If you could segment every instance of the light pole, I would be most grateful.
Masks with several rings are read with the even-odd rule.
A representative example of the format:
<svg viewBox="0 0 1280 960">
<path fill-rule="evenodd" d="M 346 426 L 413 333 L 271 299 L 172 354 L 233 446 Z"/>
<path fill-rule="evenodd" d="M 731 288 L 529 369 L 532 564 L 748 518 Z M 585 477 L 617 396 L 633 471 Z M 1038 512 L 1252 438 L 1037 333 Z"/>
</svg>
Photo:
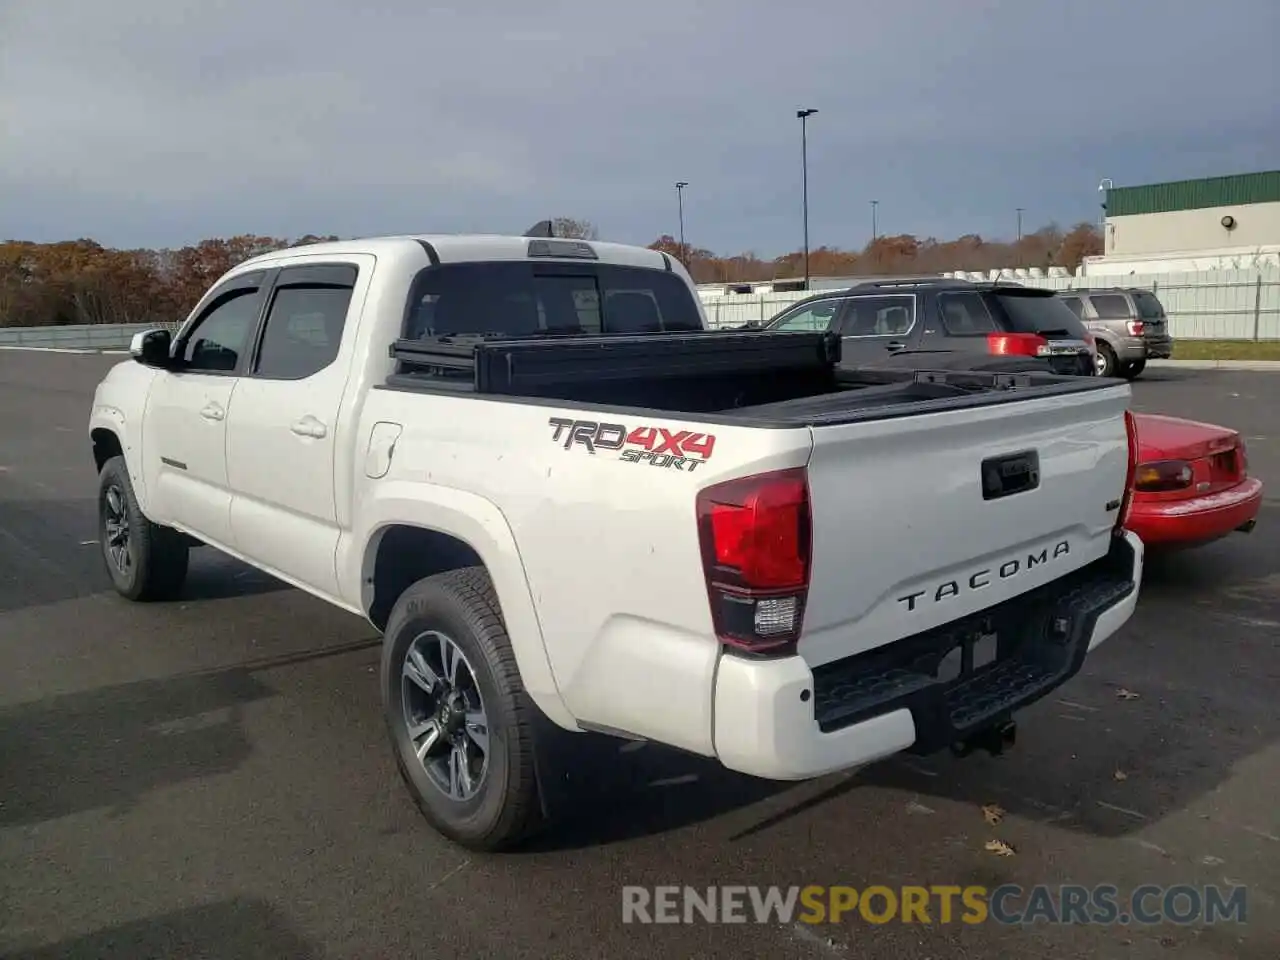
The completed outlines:
<svg viewBox="0 0 1280 960">
<path fill-rule="evenodd" d="M 1112 178 L 1104 178 L 1100 181 L 1098 191 L 1103 194 L 1103 199 L 1101 205 L 1102 212 L 1100 224 L 1104 246 L 1104 255 L 1106 251 L 1107 219 L 1109 191 L 1114 188 Z"/>
<path fill-rule="evenodd" d="M 804 289 L 808 291 L 810 280 L 809 251 L 809 224 L 807 178 L 807 119 L 818 112 L 815 108 L 797 110 L 796 117 L 801 120 L 802 136 L 802 198 L 803 220 L 804 270 Z"/>
<path fill-rule="evenodd" d="M 871 200 L 870 202 L 872 217 L 872 242 L 874 243 L 878 238 L 877 214 L 878 200 Z"/>
<path fill-rule="evenodd" d="M 1017 218 L 1017 241 L 1020 245 L 1023 236 L 1022 227 L 1022 215 L 1024 211 L 1024 208 L 1019 207 L 1016 208 Z"/>
<path fill-rule="evenodd" d="M 682 261 L 688 261 L 685 239 L 682 195 L 683 189 L 689 185 L 687 181 L 678 181 L 675 185 L 677 191 L 679 218 L 679 238 Z"/>
</svg>

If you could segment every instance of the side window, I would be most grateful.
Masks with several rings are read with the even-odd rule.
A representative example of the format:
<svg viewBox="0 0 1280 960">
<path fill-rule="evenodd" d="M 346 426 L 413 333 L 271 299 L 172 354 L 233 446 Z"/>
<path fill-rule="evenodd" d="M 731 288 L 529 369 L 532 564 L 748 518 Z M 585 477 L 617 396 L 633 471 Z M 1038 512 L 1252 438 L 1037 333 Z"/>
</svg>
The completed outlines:
<svg viewBox="0 0 1280 960">
<path fill-rule="evenodd" d="M 253 371 L 254 376 L 268 379 L 297 380 L 314 375 L 334 362 L 340 348 L 357 272 L 355 267 L 316 267 L 288 268 L 282 271 L 273 292 L 260 347 Z"/>
<path fill-rule="evenodd" d="M 1083 319 L 1083 309 L 1082 302 L 1079 298 L 1073 297 L 1063 297 L 1063 302 L 1070 308 L 1077 318 Z"/>
<path fill-rule="evenodd" d="M 1105 320 L 1126 319 L 1132 314 L 1127 299 L 1122 295 L 1116 294 L 1090 295 L 1090 300 L 1099 318 Z"/>
<path fill-rule="evenodd" d="M 991 316 L 983 299 L 979 294 L 967 293 L 944 293 L 939 295 L 938 300 L 942 324 L 948 335 L 959 336 L 984 335 L 990 333 L 998 333 L 999 329 Z"/>
<path fill-rule="evenodd" d="M 854 298 L 849 301 L 849 308 L 842 322 L 842 337 L 852 337 L 903 336 L 909 332 L 915 321 L 915 298 L 900 296 L 878 297 Z"/>
<path fill-rule="evenodd" d="M 826 300 L 813 303 L 795 311 L 774 324 L 769 325 L 768 329 L 777 331 L 800 332 L 822 332 L 828 329 L 839 305 L 839 300 Z"/>
<path fill-rule="evenodd" d="M 194 372 L 230 372 L 235 370 L 247 347 L 256 322 L 261 301 L 259 288 L 242 288 L 226 294 L 194 325 L 182 347 L 183 370 Z"/>
</svg>

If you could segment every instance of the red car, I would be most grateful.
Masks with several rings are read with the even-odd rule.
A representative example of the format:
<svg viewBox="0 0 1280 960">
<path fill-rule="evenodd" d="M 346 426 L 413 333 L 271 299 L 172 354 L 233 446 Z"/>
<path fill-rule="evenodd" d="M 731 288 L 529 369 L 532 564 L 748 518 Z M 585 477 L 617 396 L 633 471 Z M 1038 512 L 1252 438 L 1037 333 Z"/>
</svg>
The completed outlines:
<svg viewBox="0 0 1280 960">
<path fill-rule="evenodd" d="M 1140 461 L 1135 472 L 1132 506 L 1126 525 L 1152 549 L 1199 546 L 1237 531 L 1248 532 L 1255 526 L 1263 495 L 1263 483 L 1249 476 L 1245 442 L 1237 432 L 1224 427 L 1166 416 L 1134 413 Z"/>
</svg>

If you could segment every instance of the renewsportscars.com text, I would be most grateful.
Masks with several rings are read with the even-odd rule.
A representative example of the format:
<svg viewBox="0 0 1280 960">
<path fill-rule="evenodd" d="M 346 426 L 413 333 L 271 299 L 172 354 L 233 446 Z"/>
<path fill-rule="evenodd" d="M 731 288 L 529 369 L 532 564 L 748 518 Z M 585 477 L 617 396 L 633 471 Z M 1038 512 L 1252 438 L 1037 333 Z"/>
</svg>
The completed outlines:
<svg viewBox="0 0 1280 960">
<path fill-rule="evenodd" d="M 1115 885 L 1082 886 L 1073 884 L 1022 886 L 1009 884 L 996 887 L 946 885 L 890 886 L 728 886 L 697 888 L 685 886 L 627 886 L 622 889 L 623 923 L 652 924 L 737 923 L 825 924 L 859 920 L 866 923 L 975 924 L 994 922 L 1007 925 L 1046 924 L 1193 924 L 1227 922 L 1245 923 L 1247 919 L 1247 890 L 1243 887 L 1141 884 L 1125 894 Z"/>
</svg>

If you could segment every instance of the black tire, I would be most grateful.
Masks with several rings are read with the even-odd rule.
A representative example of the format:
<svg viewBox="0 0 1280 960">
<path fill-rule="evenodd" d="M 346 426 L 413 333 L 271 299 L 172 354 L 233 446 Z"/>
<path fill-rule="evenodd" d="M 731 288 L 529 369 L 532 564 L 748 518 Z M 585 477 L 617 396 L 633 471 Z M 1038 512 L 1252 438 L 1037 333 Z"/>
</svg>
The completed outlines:
<svg viewBox="0 0 1280 960">
<path fill-rule="evenodd" d="M 508 848 L 531 836 L 542 824 L 535 760 L 535 720 L 537 712 L 522 683 L 491 580 L 485 568 L 472 566 L 422 579 L 408 588 L 395 604 L 385 630 L 381 674 L 385 718 L 400 774 L 425 818 L 442 835 L 473 851 L 495 851 Z M 409 699 L 429 696 L 403 676 L 413 642 L 428 633 L 445 635 L 462 654 L 479 694 L 486 722 L 488 747 L 475 794 L 464 799 L 449 796 L 419 758 L 408 726 L 426 718 Z M 452 734 L 454 743 L 469 739 L 465 729 Z M 463 746 L 475 751 L 474 741 Z"/>
<path fill-rule="evenodd" d="M 1097 343 L 1097 349 L 1098 363 L 1096 369 L 1096 375 L 1103 377 L 1117 376 L 1117 359 L 1111 347 L 1104 343 Z"/>
<path fill-rule="evenodd" d="M 1123 365 L 1120 372 L 1122 377 L 1131 381 L 1137 378 L 1143 371 L 1147 361 L 1143 359 Z"/>
<path fill-rule="evenodd" d="M 143 514 L 138 504 L 123 455 L 108 459 L 100 471 L 98 497 L 99 541 L 105 566 L 116 592 L 127 599 L 139 602 L 173 599 L 181 592 L 188 571 L 189 551 L 186 537 L 171 528 L 154 523 Z"/>
</svg>

